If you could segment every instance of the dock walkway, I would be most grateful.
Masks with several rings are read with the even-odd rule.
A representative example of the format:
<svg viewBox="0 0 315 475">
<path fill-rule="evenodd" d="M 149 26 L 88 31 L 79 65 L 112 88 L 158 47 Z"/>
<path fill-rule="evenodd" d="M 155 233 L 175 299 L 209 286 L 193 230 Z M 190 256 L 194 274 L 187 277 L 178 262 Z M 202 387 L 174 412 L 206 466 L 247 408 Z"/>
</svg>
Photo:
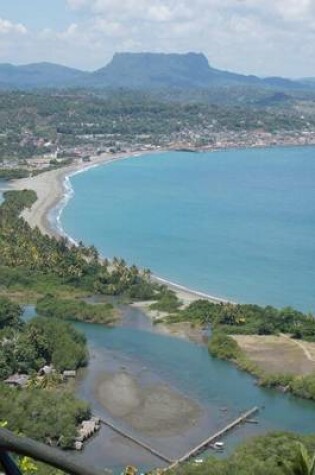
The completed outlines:
<svg viewBox="0 0 315 475">
<path fill-rule="evenodd" d="M 182 457 L 170 465 L 168 468 L 169 469 L 175 468 L 178 464 L 188 461 L 191 458 L 197 455 L 205 450 L 219 438 L 223 436 L 234 428 L 240 424 L 244 422 L 259 411 L 259 408 L 256 406 L 250 410 L 244 413 L 237 418 L 222 429 L 211 436 L 205 440 L 197 446 L 188 452 Z"/>
<path fill-rule="evenodd" d="M 179 464 L 187 461 L 193 457 L 204 451 L 219 438 L 223 436 L 234 428 L 248 419 L 259 411 L 259 408 L 256 406 L 241 415 L 222 429 L 199 444 L 180 458 L 175 461 L 171 459 L 152 447 L 140 440 L 132 434 L 126 431 L 121 429 L 114 424 L 101 418 L 100 419 L 101 424 L 105 425 L 123 437 L 131 441 L 165 462 L 169 465 L 166 470 L 174 469 Z"/>
</svg>

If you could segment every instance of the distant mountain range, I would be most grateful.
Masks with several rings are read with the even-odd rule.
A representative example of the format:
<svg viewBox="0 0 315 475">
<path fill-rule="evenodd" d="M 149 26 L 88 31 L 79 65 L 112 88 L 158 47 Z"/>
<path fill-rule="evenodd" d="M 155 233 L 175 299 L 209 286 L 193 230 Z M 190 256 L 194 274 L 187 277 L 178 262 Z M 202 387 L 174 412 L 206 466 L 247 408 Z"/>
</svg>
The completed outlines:
<svg viewBox="0 0 315 475">
<path fill-rule="evenodd" d="M 202 54 L 193 53 L 181 54 L 141 53 L 116 53 L 108 65 L 94 72 L 86 72 L 52 63 L 39 63 L 20 66 L 16 66 L 9 64 L 0 64 L 0 88 L 5 89 L 63 88 L 84 87 L 104 88 L 151 89 L 173 88 L 190 89 L 229 86 L 250 86 L 286 90 L 296 89 L 315 88 L 315 78 L 308 78 L 296 81 L 279 77 L 262 78 L 244 75 L 216 69 L 210 66 L 206 57 Z"/>
</svg>

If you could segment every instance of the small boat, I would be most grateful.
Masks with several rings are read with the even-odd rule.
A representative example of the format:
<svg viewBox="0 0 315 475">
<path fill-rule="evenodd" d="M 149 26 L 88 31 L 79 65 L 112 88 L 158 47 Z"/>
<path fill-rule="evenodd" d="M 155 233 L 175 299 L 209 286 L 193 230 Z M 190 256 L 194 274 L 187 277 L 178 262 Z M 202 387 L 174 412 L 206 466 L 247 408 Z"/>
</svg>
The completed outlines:
<svg viewBox="0 0 315 475">
<path fill-rule="evenodd" d="M 203 463 L 204 460 L 202 458 L 198 458 L 193 461 L 198 464 Z"/>
<path fill-rule="evenodd" d="M 218 442 L 214 442 L 210 447 L 216 450 L 222 450 L 220 451 L 224 450 L 224 443 L 219 441 Z"/>
</svg>

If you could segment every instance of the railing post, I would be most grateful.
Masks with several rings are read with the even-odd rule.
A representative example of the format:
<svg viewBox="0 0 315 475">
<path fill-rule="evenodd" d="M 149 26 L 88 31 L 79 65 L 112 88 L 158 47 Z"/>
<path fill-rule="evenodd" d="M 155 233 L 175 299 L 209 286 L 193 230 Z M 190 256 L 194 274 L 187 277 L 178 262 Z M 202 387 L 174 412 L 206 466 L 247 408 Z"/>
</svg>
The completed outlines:
<svg viewBox="0 0 315 475">
<path fill-rule="evenodd" d="M 17 466 L 13 459 L 5 452 L 1 450 L 0 451 L 0 462 L 1 466 L 5 472 L 6 475 L 22 475 L 21 471 L 20 470 Z"/>
</svg>

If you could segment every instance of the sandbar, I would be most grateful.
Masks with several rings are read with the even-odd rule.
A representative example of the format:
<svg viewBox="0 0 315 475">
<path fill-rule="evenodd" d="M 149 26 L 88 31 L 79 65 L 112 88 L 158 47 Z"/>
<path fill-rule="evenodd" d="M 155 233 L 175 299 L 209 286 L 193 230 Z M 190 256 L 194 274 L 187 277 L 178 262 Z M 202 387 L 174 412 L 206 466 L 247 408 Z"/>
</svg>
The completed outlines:
<svg viewBox="0 0 315 475">
<path fill-rule="evenodd" d="M 175 391 L 166 385 L 162 384 L 155 384 L 147 386 L 142 386 L 136 377 L 124 371 L 113 373 L 102 373 L 98 379 L 95 388 L 95 394 L 97 399 L 113 418 L 123 424 L 140 433 L 152 436 L 162 437 L 181 434 L 186 430 L 197 424 L 201 414 L 201 409 L 197 403 Z"/>
</svg>

